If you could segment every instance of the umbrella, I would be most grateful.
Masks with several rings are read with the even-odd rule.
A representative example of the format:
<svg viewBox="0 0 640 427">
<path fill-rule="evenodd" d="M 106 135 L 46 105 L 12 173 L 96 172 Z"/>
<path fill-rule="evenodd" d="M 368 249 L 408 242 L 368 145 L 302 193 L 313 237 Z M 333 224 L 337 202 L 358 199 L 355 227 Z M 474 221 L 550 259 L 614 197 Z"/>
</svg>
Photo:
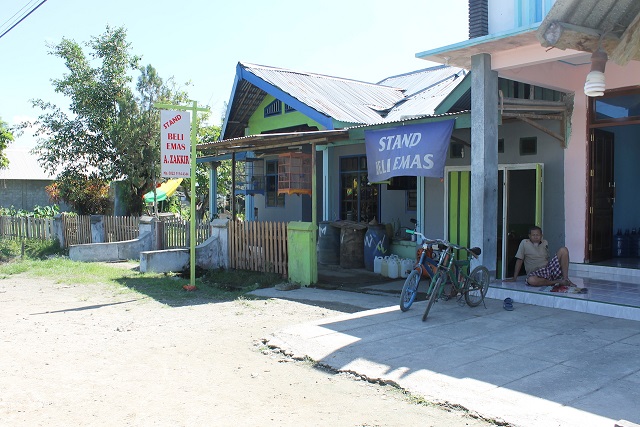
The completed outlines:
<svg viewBox="0 0 640 427">
<path fill-rule="evenodd" d="M 183 179 L 181 178 L 179 179 L 172 179 L 168 180 L 160 185 L 156 190 L 156 201 L 161 201 L 165 200 L 169 197 L 174 194 Z M 145 203 L 153 203 L 154 199 L 154 192 L 150 191 L 143 196 Z"/>
</svg>

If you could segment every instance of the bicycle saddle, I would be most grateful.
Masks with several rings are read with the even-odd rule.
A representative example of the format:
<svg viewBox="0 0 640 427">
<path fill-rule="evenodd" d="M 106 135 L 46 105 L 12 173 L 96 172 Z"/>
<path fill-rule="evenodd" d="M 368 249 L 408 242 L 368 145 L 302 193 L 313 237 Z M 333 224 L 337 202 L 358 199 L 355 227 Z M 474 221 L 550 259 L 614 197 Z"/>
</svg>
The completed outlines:
<svg viewBox="0 0 640 427">
<path fill-rule="evenodd" d="M 481 253 L 481 248 L 477 247 L 473 247 L 475 248 L 471 248 L 470 251 L 477 256 L 479 256 Z"/>
</svg>

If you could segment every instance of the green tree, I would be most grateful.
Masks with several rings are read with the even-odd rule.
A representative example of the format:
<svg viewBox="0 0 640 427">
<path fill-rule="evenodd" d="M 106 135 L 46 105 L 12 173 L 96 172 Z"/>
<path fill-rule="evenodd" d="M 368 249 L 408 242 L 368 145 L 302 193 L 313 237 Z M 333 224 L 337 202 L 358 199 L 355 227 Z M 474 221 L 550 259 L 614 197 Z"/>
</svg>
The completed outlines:
<svg viewBox="0 0 640 427">
<path fill-rule="evenodd" d="M 70 98 L 69 115 L 57 106 L 40 99 L 32 101 L 34 106 L 43 110 L 36 123 L 39 139 L 35 150 L 43 167 L 50 172 L 58 173 L 71 184 L 89 183 L 94 187 L 99 179 L 105 184 L 112 181 L 122 181 L 129 213 L 140 214 L 143 209 L 142 195 L 153 187 L 158 168 L 159 146 L 159 111 L 153 108 L 154 101 L 181 103 L 188 99 L 186 92 L 177 89 L 171 78 L 165 83 L 151 65 L 139 69 L 140 58 L 131 53 L 131 46 L 126 39 L 126 31 L 123 27 L 115 28 L 107 27 L 105 33 L 84 44 L 91 51 L 87 57 L 81 45 L 74 41 L 65 38 L 57 45 L 49 46 L 51 54 L 64 60 L 68 71 L 62 78 L 52 80 L 54 90 Z M 140 74 L 134 91 L 131 75 Z M 83 194 L 80 190 L 75 193 Z"/>
<path fill-rule="evenodd" d="M 0 169 L 6 168 L 9 162 L 5 154 L 5 150 L 7 149 L 9 145 L 14 139 L 13 135 L 9 129 L 7 123 L 0 119 Z"/>
</svg>

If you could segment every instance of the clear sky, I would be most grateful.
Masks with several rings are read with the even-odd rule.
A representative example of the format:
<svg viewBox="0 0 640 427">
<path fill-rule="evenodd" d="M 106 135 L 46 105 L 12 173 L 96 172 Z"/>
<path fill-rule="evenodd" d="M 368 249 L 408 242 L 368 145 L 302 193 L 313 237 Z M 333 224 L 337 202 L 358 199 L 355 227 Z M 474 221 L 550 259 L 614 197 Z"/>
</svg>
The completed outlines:
<svg viewBox="0 0 640 427">
<path fill-rule="evenodd" d="M 152 64 L 163 78 L 175 77 L 178 83 L 193 82 L 188 91 L 192 99 L 211 107 L 213 124 L 219 124 L 224 102 L 229 100 L 237 62 L 241 61 L 323 74 L 375 83 L 387 77 L 436 65 L 414 57 L 416 53 L 466 40 L 468 36 L 468 0 L 322 0 L 273 0 L 269 2 L 253 0 L 170 0 L 48 0 L 0 40 L 0 118 L 11 125 L 37 117 L 40 112 L 31 107 L 30 99 L 40 98 L 66 109 L 69 100 L 53 92 L 50 79 L 62 77 L 66 69 L 62 60 L 48 54 L 47 44 L 57 44 L 65 37 L 82 43 L 104 33 L 106 26 L 124 26 L 134 54 L 142 56 L 141 65 Z M 43 0 L 0 0 L 0 34 L 10 27 L 14 15 L 24 7 L 28 10 Z M 36 141 L 26 132 L 11 147 L 32 147 Z"/>
</svg>

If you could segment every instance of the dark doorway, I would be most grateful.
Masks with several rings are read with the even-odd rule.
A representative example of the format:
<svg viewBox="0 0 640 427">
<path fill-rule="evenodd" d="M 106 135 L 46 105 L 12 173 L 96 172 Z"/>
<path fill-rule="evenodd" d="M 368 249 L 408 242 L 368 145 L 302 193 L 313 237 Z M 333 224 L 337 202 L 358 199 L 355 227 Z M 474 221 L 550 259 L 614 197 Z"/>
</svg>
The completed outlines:
<svg viewBox="0 0 640 427">
<path fill-rule="evenodd" d="M 613 205 L 615 198 L 614 163 L 614 134 L 600 129 L 593 129 L 589 139 L 588 192 L 588 240 L 586 262 L 593 263 L 612 258 Z"/>
</svg>

